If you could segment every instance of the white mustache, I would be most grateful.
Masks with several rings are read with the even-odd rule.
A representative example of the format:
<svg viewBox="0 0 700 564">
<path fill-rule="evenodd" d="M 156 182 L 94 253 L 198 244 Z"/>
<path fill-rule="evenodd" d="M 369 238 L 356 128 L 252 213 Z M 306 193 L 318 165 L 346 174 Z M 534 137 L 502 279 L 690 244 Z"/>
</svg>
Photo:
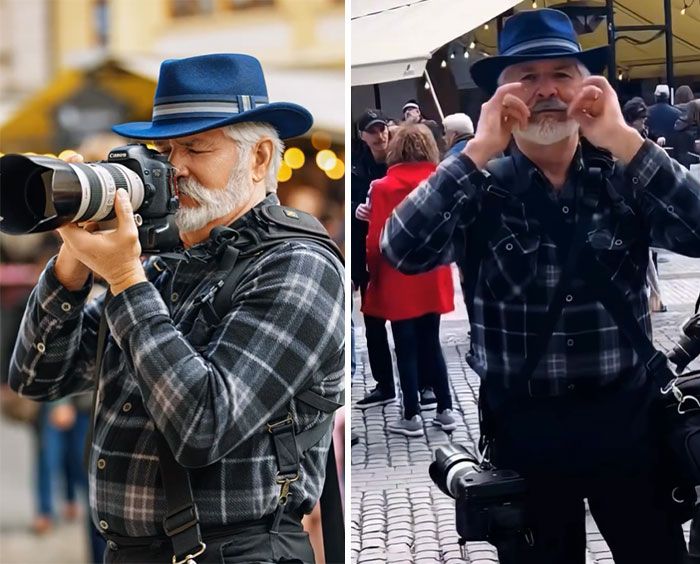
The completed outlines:
<svg viewBox="0 0 700 564">
<path fill-rule="evenodd" d="M 548 99 L 536 103 L 533 107 L 531 111 L 535 112 L 551 110 L 557 110 L 566 111 L 569 106 L 562 101 L 557 99 Z"/>
</svg>

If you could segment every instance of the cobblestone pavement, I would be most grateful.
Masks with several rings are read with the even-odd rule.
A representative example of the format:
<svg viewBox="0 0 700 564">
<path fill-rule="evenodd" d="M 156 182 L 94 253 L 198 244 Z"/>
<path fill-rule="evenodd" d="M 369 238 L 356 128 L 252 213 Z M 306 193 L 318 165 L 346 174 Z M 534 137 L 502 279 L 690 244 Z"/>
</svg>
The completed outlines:
<svg viewBox="0 0 700 564">
<path fill-rule="evenodd" d="M 375 562 L 403 563 L 492 564 L 498 562 L 495 549 L 486 543 L 467 543 L 465 560 L 461 555 L 455 530 L 454 502 L 433 485 L 427 473 L 433 449 L 450 441 L 470 445 L 478 439 L 478 415 L 476 406 L 479 382 L 477 375 L 467 366 L 464 357 L 468 349 L 466 330 L 466 315 L 460 294 L 456 298 L 457 310 L 443 318 L 441 335 L 458 425 L 451 437 L 430 423 L 430 412 L 424 412 L 426 437 L 410 439 L 386 432 L 386 423 L 400 417 L 400 403 L 396 403 L 364 410 L 352 408 L 352 431 L 360 437 L 359 443 L 352 447 L 351 561 L 356 564 Z M 669 352 L 679 334 L 678 327 L 691 312 L 700 289 L 700 260 L 683 257 L 662 251 L 660 263 L 662 298 L 668 307 L 669 312 L 652 314 L 656 346 Z M 356 301 L 355 307 L 357 372 L 353 381 L 351 397 L 353 405 L 374 387 L 374 382 L 370 373 L 364 336 L 357 312 L 359 305 Z M 612 557 L 589 512 L 587 518 L 587 560 L 589 564 L 613 564 Z M 691 368 L 700 368 L 700 361 L 696 361 Z"/>
</svg>

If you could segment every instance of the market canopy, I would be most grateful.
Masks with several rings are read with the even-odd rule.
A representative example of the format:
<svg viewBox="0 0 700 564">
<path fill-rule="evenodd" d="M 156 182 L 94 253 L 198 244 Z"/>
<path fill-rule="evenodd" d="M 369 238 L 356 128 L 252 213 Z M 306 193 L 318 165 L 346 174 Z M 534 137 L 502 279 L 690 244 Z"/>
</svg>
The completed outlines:
<svg viewBox="0 0 700 564">
<path fill-rule="evenodd" d="M 429 59 L 441 46 L 490 21 L 502 13 L 520 3 L 520 0 L 355 0 L 351 3 L 352 71 L 351 82 L 353 86 L 386 82 L 421 76 Z"/>
</svg>

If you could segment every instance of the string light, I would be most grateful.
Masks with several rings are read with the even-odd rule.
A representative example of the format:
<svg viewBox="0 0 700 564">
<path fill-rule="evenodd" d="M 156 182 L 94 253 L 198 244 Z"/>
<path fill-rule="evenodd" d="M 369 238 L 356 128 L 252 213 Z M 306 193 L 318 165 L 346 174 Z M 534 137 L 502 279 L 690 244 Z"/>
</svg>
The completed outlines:
<svg viewBox="0 0 700 564">
<path fill-rule="evenodd" d="M 446 68 L 447 66 L 447 62 L 444 60 L 442 60 L 441 64 L 441 68 Z"/>
<path fill-rule="evenodd" d="M 683 3 L 683 7 L 680 11 L 680 15 L 685 15 L 688 8 L 692 7 L 695 1 L 696 0 L 684 0 Z"/>
<path fill-rule="evenodd" d="M 474 40 L 472 40 L 469 45 L 469 49 L 474 49 L 476 46 L 476 44 Z"/>
<path fill-rule="evenodd" d="M 465 59 L 468 59 L 469 58 L 469 54 L 468 50 L 465 50 L 463 55 Z"/>
<path fill-rule="evenodd" d="M 488 30 L 489 28 L 489 24 L 487 23 L 485 24 L 484 25 L 484 30 Z"/>
<path fill-rule="evenodd" d="M 538 7 L 537 3 L 538 2 L 534 1 L 532 3 L 532 8 L 535 9 Z"/>
<path fill-rule="evenodd" d="M 430 86 L 428 82 L 426 81 L 424 85 L 424 89 L 427 90 L 431 89 L 430 88 Z"/>
<path fill-rule="evenodd" d="M 455 57 L 455 53 L 453 52 L 451 53 L 450 54 L 450 59 L 454 59 Z"/>
</svg>

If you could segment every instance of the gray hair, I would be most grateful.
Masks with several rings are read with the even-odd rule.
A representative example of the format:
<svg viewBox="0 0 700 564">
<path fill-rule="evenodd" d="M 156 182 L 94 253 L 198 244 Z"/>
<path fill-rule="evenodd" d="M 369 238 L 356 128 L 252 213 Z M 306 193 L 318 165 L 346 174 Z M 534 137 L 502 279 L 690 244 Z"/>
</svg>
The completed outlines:
<svg viewBox="0 0 700 564">
<path fill-rule="evenodd" d="M 453 132 L 459 135 L 468 134 L 472 136 L 474 132 L 473 123 L 470 117 L 464 113 L 456 113 L 445 116 L 442 123 L 445 133 L 449 133 Z"/>
<path fill-rule="evenodd" d="M 271 139 L 273 148 L 270 162 L 265 180 L 266 193 L 275 193 L 277 190 L 277 177 L 279 169 L 281 165 L 284 148 L 284 144 L 273 125 L 263 122 L 245 122 L 227 126 L 223 128 L 225 134 L 236 143 L 240 153 L 239 158 L 245 160 L 249 159 L 251 150 L 256 143 L 263 139 Z"/>
<path fill-rule="evenodd" d="M 592 75 L 590 71 L 580 60 L 576 60 L 576 66 L 582 78 L 586 78 Z M 505 74 L 508 69 L 514 65 L 510 65 L 504 69 L 500 74 L 497 81 L 497 85 L 500 87 L 505 83 Z"/>
</svg>

